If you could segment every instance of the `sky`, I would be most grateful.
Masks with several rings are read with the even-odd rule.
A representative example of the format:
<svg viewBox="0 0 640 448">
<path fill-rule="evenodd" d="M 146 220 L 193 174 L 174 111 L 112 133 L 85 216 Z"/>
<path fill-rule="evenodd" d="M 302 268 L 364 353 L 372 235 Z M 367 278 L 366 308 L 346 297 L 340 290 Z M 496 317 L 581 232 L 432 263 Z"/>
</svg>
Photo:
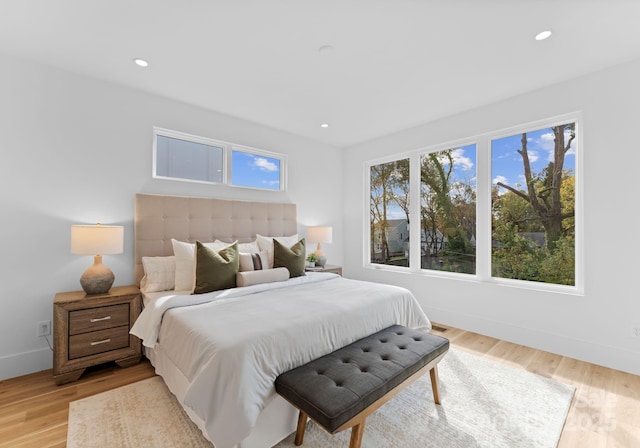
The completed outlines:
<svg viewBox="0 0 640 448">
<path fill-rule="evenodd" d="M 520 189 L 524 189 L 524 175 L 522 157 L 517 151 L 521 148 L 521 133 L 511 136 L 492 140 L 492 184 L 499 182 Z M 550 128 L 545 128 L 527 133 L 527 150 L 533 173 L 537 174 L 553 160 L 554 142 L 554 136 Z M 575 173 L 575 158 L 577 143 L 577 139 L 572 142 L 571 148 L 565 155 L 564 170 L 570 170 Z M 565 131 L 565 145 L 569 139 L 568 133 Z M 506 189 L 500 189 L 500 193 L 505 193 Z"/>
<path fill-rule="evenodd" d="M 232 184 L 238 186 L 252 187 L 259 188 L 276 190 L 280 190 L 280 160 L 276 158 L 267 157 L 233 149 L 232 154 Z"/>
</svg>

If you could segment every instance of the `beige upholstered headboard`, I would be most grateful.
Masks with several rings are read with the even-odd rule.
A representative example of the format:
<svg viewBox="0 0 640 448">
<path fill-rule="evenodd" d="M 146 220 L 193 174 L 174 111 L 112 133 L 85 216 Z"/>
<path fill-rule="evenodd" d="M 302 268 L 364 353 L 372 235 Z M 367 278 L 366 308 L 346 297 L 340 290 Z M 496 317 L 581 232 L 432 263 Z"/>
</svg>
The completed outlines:
<svg viewBox="0 0 640 448">
<path fill-rule="evenodd" d="M 142 256 L 166 256 L 173 255 L 171 239 L 193 242 L 198 241 L 208 242 L 218 239 L 227 242 L 248 242 L 256 240 L 256 234 L 268 236 L 285 236 L 297 233 L 296 204 L 256 202 L 196 197 L 188 197 L 145 194 L 136 194 L 135 203 L 134 239 L 135 265 L 135 282 L 138 286 L 143 275 Z"/>
</svg>

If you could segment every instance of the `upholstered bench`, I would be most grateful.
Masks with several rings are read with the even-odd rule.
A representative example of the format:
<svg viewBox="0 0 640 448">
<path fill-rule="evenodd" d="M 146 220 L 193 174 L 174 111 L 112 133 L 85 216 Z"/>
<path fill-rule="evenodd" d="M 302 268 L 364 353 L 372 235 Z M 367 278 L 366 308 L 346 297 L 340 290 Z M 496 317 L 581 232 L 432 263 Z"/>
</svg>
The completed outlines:
<svg viewBox="0 0 640 448">
<path fill-rule="evenodd" d="M 352 428 L 349 448 L 360 448 L 366 418 L 403 389 L 429 370 L 435 403 L 440 404 L 437 370 L 437 364 L 445 355 L 449 347 L 449 341 L 445 338 L 398 325 L 394 325 L 278 376 L 275 383 L 276 391 L 300 411 L 295 439 L 295 446 L 302 445 L 308 416 L 331 434 Z"/>
</svg>

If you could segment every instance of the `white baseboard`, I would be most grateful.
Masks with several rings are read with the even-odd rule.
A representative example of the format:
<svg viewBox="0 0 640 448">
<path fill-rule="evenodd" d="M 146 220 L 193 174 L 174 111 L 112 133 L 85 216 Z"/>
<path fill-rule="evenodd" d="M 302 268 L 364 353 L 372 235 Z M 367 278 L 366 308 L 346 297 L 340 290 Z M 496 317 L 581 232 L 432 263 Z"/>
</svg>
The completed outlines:
<svg viewBox="0 0 640 448">
<path fill-rule="evenodd" d="M 0 357 L 0 380 L 3 380 L 37 372 L 44 370 L 51 369 L 53 365 L 53 356 L 52 351 L 48 348 L 41 349 Z"/>
<path fill-rule="evenodd" d="M 462 330 L 469 331 L 556 354 L 572 358 L 637 375 L 640 375 L 640 353 L 624 348 L 581 340 L 565 336 L 518 326 L 457 312 L 439 309 L 429 308 L 426 312 L 437 324 L 449 325 Z"/>
</svg>

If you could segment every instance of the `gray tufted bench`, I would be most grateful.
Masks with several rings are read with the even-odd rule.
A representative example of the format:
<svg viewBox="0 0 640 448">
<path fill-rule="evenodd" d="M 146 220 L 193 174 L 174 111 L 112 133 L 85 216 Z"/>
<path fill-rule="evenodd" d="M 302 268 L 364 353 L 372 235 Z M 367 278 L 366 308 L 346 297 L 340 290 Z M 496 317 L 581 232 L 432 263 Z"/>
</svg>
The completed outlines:
<svg viewBox="0 0 640 448">
<path fill-rule="evenodd" d="M 349 448 L 360 448 L 366 418 L 403 389 L 429 370 L 435 403 L 440 404 L 437 371 L 437 364 L 445 355 L 449 347 L 449 341 L 445 338 L 398 325 L 394 325 L 278 376 L 275 383 L 276 391 L 300 411 L 295 439 L 295 446 L 302 445 L 308 416 L 331 434 L 352 428 Z"/>
</svg>

